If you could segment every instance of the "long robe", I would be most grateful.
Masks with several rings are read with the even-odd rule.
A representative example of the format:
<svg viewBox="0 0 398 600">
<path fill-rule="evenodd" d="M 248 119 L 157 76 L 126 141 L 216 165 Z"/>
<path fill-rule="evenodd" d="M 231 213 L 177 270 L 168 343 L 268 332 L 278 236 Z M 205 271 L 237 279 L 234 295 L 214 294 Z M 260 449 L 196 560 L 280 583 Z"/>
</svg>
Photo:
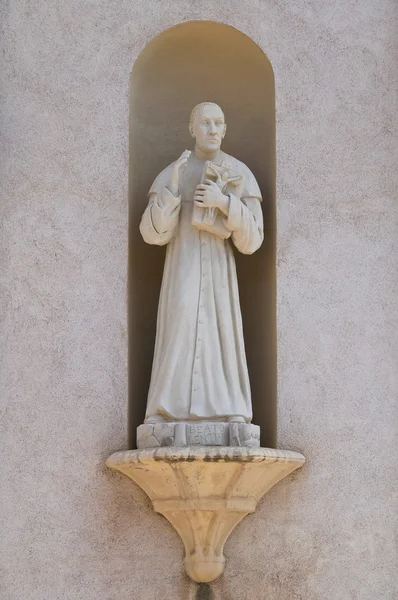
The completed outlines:
<svg viewBox="0 0 398 600">
<path fill-rule="evenodd" d="M 235 262 L 231 242 L 244 254 L 251 254 L 259 248 L 263 240 L 263 220 L 261 206 L 261 194 L 253 174 L 243 163 L 221 151 L 216 164 L 226 161 L 244 180 L 243 191 L 240 198 L 230 194 L 229 213 L 224 222 L 231 233 L 231 238 L 225 239 L 192 226 L 193 197 L 196 186 L 200 183 L 205 163 L 192 154 L 180 177 L 180 196 L 175 198 L 168 188 L 174 162 L 157 177 L 149 192 L 149 202 L 141 221 L 140 230 L 144 240 L 149 244 L 168 245 L 166 255 L 158 311 L 156 341 L 147 405 L 146 418 L 157 415 L 170 420 L 224 420 L 234 416 L 241 416 L 249 423 L 252 418 L 251 395 L 245 350 Z"/>
</svg>

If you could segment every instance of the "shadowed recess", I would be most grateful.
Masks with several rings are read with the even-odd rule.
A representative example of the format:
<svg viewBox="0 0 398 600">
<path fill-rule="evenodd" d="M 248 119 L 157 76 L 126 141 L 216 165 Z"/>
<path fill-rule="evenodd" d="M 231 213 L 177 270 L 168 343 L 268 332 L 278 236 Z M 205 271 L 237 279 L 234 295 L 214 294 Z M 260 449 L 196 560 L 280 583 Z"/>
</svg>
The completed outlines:
<svg viewBox="0 0 398 600">
<path fill-rule="evenodd" d="M 207 21 L 197 21 L 178 25 L 161 33 L 150 42 L 138 57 L 131 74 L 130 107 L 129 224 L 129 448 L 136 448 L 136 428 L 144 419 L 154 348 L 157 310 L 165 253 L 165 247 L 149 246 L 143 242 L 138 227 L 147 202 L 147 193 L 157 174 L 180 155 L 185 148 L 193 149 L 193 142 L 188 130 L 190 111 L 200 101 L 215 101 L 224 111 L 228 128 L 222 148 L 246 164 L 253 171 L 262 191 L 265 228 L 265 240 L 260 250 L 248 257 L 235 252 L 253 408 L 253 422 L 261 427 L 263 446 L 276 447 L 276 293 L 275 270 L 276 229 L 275 186 L 275 116 L 274 79 L 271 64 L 260 48 L 248 37 L 230 26 Z"/>
<path fill-rule="evenodd" d="M 202 583 L 198 585 L 198 587 L 197 592 L 195 600 L 214 600 L 214 596 L 212 592 L 210 584 L 204 583 Z"/>
</svg>

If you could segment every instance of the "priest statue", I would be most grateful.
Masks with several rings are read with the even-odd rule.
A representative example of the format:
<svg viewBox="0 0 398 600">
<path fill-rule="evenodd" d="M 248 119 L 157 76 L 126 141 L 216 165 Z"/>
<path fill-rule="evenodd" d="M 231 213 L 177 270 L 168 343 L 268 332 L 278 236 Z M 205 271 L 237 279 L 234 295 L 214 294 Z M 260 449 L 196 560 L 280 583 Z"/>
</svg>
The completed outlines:
<svg viewBox="0 0 398 600">
<path fill-rule="evenodd" d="M 252 418 L 251 393 L 246 359 L 235 262 L 232 244 L 243 254 L 253 254 L 263 242 L 263 221 L 260 189 L 248 166 L 220 150 L 226 131 L 224 113 L 216 103 L 204 102 L 192 109 L 189 128 L 196 145 L 192 153 L 187 150 L 157 176 L 149 192 L 149 202 L 141 220 L 140 229 L 143 238 L 148 244 L 167 245 L 166 256 L 158 310 L 156 339 L 145 423 L 209 421 L 250 423 Z"/>
</svg>

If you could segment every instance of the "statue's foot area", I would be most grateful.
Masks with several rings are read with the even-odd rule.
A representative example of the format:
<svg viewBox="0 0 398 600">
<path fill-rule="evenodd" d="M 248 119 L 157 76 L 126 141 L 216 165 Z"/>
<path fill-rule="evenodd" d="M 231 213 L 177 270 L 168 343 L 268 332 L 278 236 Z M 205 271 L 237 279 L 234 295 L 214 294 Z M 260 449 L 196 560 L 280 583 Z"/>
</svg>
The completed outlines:
<svg viewBox="0 0 398 600">
<path fill-rule="evenodd" d="M 181 447 L 188 446 L 231 446 L 233 447 L 242 446 L 251 448 L 260 447 L 260 427 L 256 425 L 250 424 L 243 422 L 201 422 L 192 421 L 188 422 L 165 422 L 145 423 L 137 428 L 137 449 L 167 446 Z"/>
<path fill-rule="evenodd" d="M 145 424 L 152 424 L 159 423 L 163 423 L 167 421 L 166 419 L 159 415 L 155 415 L 145 419 Z"/>
</svg>

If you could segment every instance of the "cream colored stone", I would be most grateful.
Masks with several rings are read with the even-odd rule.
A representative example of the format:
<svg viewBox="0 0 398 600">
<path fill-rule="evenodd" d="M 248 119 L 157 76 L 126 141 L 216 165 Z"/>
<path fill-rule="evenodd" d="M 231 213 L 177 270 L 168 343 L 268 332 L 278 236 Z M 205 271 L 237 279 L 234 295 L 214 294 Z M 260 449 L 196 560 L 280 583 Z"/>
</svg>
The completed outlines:
<svg viewBox="0 0 398 600">
<path fill-rule="evenodd" d="M 145 423 L 137 428 L 137 446 L 139 449 L 169 446 L 179 447 L 186 446 L 231 446 L 260 447 L 260 427 L 251 423 L 237 422 L 215 422 L 191 421 L 189 422 L 167 422 Z"/>
<path fill-rule="evenodd" d="M 215 580 L 223 572 L 225 560 L 223 550 L 226 540 L 237 524 L 249 513 L 253 513 L 260 498 L 279 481 L 304 464 L 305 458 L 297 452 L 259 448 L 202 447 L 181 449 L 173 447 L 144 450 L 117 452 L 107 459 L 107 466 L 125 474 L 142 488 L 152 500 L 154 510 L 164 515 L 178 532 L 185 546 L 185 568 L 188 575 L 197 582 L 209 582 Z"/>
<path fill-rule="evenodd" d="M 242 162 L 221 151 L 221 143 L 226 131 L 223 111 L 216 103 L 204 102 L 193 108 L 189 129 L 196 142 L 194 152 L 184 151 L 179 158 L 160 173 L 149 191 L 149 202 L 141 221 L 140 230 L 145 241 L 150 244 L 167 245 L 167 250 L 157 320 L 157 332 L 151 380 L 145 421 L 161 417 L 167 420 L 200 420 L 226 419 L 236 416 L 247 422 L 252 420 L 251 396 L 244 341 L 236 270 L 232 244 L 243 254 L 252 254 L 261 246 L 263 239 L 263 217 L 261 207 L 261 193 L 253 174 Z"/>
</svg>

